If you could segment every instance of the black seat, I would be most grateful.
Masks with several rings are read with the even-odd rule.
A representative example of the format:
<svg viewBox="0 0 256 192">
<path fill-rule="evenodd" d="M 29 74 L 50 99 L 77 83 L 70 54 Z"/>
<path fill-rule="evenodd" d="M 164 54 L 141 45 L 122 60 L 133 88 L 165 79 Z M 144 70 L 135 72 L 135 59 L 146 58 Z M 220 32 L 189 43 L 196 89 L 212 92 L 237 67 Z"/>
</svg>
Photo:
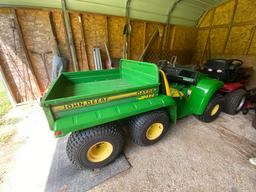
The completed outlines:
<svg viewBox="0 0 256 192">
<path fill-rule="evenodd" d="M 241 60 L 235 59 L 227 59 L 229 60 L 223 59 L 215 59 L 211 60 L 208 60 L 206 64 L 204 66 L 203 72 L 213 78 L 220 80 L 224 82 L 233 82 L 237 80 L 239 75 L 239 70 L 243 62 Z"/>
<path fill-rule="evenodd" d="M 166 68 L 165 71 L 168 81 L 173 82 L 181 83 L 187 85 L 196 85 L 198 81 L 199 73 L 198 71 L 195 71 L 183 68 L 173 67 L 168 67 L 170 68 Z"/>
</svg>

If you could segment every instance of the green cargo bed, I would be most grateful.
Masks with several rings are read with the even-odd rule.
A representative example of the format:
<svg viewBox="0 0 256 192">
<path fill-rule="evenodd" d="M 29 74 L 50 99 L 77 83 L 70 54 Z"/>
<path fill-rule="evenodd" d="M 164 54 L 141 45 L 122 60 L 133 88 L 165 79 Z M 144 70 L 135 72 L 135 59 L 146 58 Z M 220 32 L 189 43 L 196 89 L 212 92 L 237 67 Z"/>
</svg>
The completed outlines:
<svg viewBox="0 0 256 192">
<path fill-rule="evenodd" d="M 102 124 L 118 120 L 149 111 L 168 106 L 172 106 L 175 110 L 169 114 L 175 122 L 176 116 L 176 108 L 174 100 L 170 99 L 168 96 L 159 94 L 159 73 L 158 68 L 155 64 L 128 60 L 121 60 L 119 69 L 104 70 L 96 71 L 75 72 L 63 73 L 59 77 L 51 86 L 42 99 L 41 104 L 47 117 L 50 128 L 57 133 L 59 138 L 69 133 Z"/>
<path fill-rule="evenodd" d="M 42 103 L 45 105 L 56 105 L 75 101 L 100 97 L 135 91 L 152 88 L 157 88 L 159 84 L 158 69 L 156 65 L 147 63 L 139 63 L 134 61 L 126 60 L 121 60 L 120 69 L 105 70 L 97 71 L 76 72 L 64 73 L 59 77 L 43 98 Z"/>
</svg>

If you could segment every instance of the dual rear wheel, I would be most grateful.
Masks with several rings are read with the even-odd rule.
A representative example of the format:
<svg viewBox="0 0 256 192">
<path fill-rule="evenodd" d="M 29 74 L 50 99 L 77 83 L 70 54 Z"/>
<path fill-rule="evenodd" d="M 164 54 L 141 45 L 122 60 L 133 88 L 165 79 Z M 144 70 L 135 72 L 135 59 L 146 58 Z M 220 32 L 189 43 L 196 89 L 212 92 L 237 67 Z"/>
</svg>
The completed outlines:
<svg viewBox="0 0 256 192">
<path fill-rule="evenodd" d="M 76 167 L 81 168 L 99 168 L 104 166 L 115 160 L 122 151 L 124 146 L 124 134 L 122 128 L 121 129 L 117 123 L 110 123 L 102 125 L 93 127 L 93 128 L 72 133 L 69 137 L 67 144 L 66 151 L 69 159 Z M 157 142 L 167 133 L 169 125 L 169 118 L 167 113 L 163 109 L 154 111 L 135 116 L 129 119 L 128 118 L 128 123 L 130 135 L 132 140 L 136 143 L 144 146 L 153 144 Z"/>
</svg>

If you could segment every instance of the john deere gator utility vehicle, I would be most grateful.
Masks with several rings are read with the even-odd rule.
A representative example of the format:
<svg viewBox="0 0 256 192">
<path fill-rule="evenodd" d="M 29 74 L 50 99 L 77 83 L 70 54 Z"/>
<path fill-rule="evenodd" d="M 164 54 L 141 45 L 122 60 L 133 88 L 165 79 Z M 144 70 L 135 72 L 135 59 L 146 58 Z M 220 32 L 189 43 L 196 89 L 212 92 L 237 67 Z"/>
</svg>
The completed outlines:
<svg viewBox="0 0 256 192">
<path fill-rule="evenodd" d="M 66 147 L 67 155 L 71 162 L 77 166 L 83 168 L 96 168 L 104 166 L 113 161 L 120 153 L 123 149 L 124 143 L 124 137 L 123 130 L 120 126 L 119 122 L 124 121 L 128 126 L 131 139 L 136 143 L 140 145 L 150 145 L 155 143 L 162 139 L 168 130 L 171 123 L 175 123 L 177 119 L 190 115 L 194 115 L 200 120 L 206 122 L 210 122 L 217 118 L 223 107 L 224 100 L 222 96 L 217 94 L 217 91 L 223 87 L 223 82 L 209 78 L 197 72 L 179 68 L 173 68 L 167 72 L 158 68 L 156 64 L 127 60 L 121 60 L 120 69 L 115 69 L 96 71 L 74 72 L 68 72 L 61 74 L 57 80 L 53 83 L 41 100 L 41 104 L 48 120 L 50 128 L 54 133 L 56 137 L 62 137 L 70 133 Z"/>
</svg>

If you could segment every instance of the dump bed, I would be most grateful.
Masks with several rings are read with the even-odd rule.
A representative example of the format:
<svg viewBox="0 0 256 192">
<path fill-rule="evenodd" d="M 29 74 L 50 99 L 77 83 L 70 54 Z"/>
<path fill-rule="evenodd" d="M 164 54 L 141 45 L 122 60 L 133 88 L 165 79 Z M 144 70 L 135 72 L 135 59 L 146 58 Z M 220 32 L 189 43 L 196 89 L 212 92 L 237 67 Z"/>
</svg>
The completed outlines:
<svg viewBox="0 0 256 192">
<path fill-rule="evenodd" d="M 51 129 L 56 130 L 60 128 L 66 129 L 65 132 L 69 132 L 73 129 L 79 129 L 119 119 L 167 105 L 170 105 L 169 100 L 168 102 L 164 101 L 162 97 L 156 98 L 158 96 L 159 84 L 159 72 L 156 65 L 150 63 L 127 60 L 121 60 L 119 69 L 104 70 L 96 71 L 74 72 L 63 73 L 59 77 L 52 85 L 41 100 L 41 104 L 46 114 Z M 150 100 L 155 98 L 154 102 Z M 142 100 L 148 100 L 149 100 L 145 102 Z"/>
<path fill-rule="evenodd" d="M 70 72 L 61 74 L 59 78 L 55 82 L 42 99 L 42 103 L 45 107 L 49 105 L 54 106 L 82 100 L 108 96 L 115 95 L 122 93 L 127 93 L 134 92 L 147 89 L 157 89 L 159 84 L 158 69 L 154 64 L 138 62 L 129 60 L 121 60 L 120 69 L 103 70 L 97 71 L 74 72 Z"/>
</svg>

